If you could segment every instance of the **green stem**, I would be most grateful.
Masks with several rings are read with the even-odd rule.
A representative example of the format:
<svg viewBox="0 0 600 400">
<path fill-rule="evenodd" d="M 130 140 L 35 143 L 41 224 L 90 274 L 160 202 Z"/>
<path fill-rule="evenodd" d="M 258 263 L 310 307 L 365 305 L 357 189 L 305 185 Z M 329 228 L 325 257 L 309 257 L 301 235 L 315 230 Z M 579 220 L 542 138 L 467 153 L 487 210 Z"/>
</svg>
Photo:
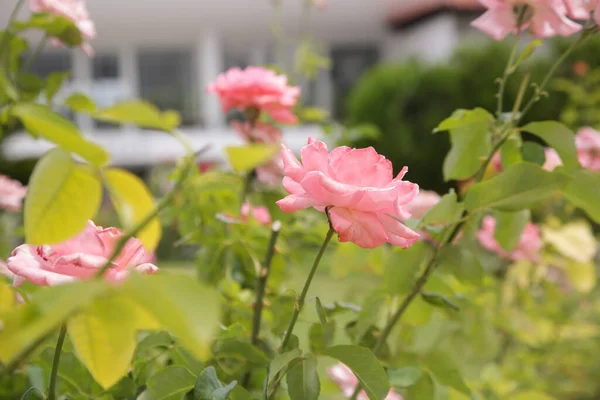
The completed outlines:
<svg viewBox="0 0 600 400">
<path fill-rule="evenodd" d="M 267 248 L 264 261 L 260 271 L 259 272 L 253 313 L 251 337 L 251 343 L 256 346 L 258 345 L 261 323 L 264 297 L 270 270 L 272 260 L 275 253 L 276 244 L 281 228 L 281 221 L 276 221 L 272 224 L 271 235 Z M 249 371 L 245 376 L 243 382 L 243 386 L 247 388 L 250 382 L 251 372 Z"/>
<path fill-rule="evenodd" d="M 293 313 L 288 327 L 285 333 L 279 350 L 279 354 L 284 353 L 300 313 L 305 303 L 305 299 L 318 266 L 327 246 L 336 231 L 330 227 L 327 233 L 323 243 L 315 259 L 300 295 L 296 301 Z"/>
<path fill-rule="evenodd" d="M 60 331 L 59 336 L 55 350 L 52 367 L 50 378 L 48 397 L 47 400 L 56 400 L 56 383 L 61 354 L 63 345 L 67 331 L 66 324 L 63 324 Z"/>
<path fill-rule="evenodd" d="M 497 110 L 496 112 L 497 118 L 500 118 L 503 111 L 503 103 L 506 84 L 511 73 L 512 66 L 515 60 L 516 55 L 519 43 L 519 35 L 517 35 L 515 42 L 513 46 L 507 63 L 503 73 L 503 76 L 500 81 L 500 84 L 497 96 Z"/>
<path fill-rule="evenodd" d="M 40 55 L 44 48 L 48 38 L 48 34 L 46 34 L 38 43 L 30 57 L 28 58 L 26 63 L 23 67 L 23 72 L 28 72 L 31 67 L 36 59 Z"/>
<path fill-rule="evenodd" d="M 112 265 L 114 261 L 119 255 L 128 241 L 142 230 L 167 206 L 172 202 L 187 178 L 191 169 L 194 165 L 194 153 L 184 136 L 176 132 L 172 133 L 184 146 L 188 154 L 187 157 L 187 161 L 183 166 L 180 175 L 173 188 L 162 198 L 153 211 L 122 236 L 117 243 L 113 252 L 110 257 L 101 269 L 97 272 L 96 277 L 101 279 L 106 272 Z"/>
<path fill-rule="evenodd" d="M 21 8 L 25 1 L 26 0 L 19 0 L 15 6 L 9 18 L 8 22 L 7 27 L 2 37 L 2 41 L 0 43 L 0 55 L 3 55 L 4 51 L 4 47 L 6 46 L 9 41 L 11 26 L 14 21 L 16 18 Z"/>
</svg>

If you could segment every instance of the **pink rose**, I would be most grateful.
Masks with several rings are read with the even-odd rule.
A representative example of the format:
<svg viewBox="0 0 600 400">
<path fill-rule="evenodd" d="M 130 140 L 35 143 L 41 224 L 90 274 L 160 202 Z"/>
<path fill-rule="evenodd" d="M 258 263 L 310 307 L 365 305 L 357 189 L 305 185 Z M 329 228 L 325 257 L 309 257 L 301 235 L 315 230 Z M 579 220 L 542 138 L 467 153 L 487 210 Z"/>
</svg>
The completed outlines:
<svg viewBox="0 0 600 400">
<path fill-rule="evenodd" d="M 14 275 L 8 268 L 6 264 L 3 260 L 0 260 L 0 275 L 2 275 L 10 279 L 14 279 Z"/>
<path fill-rule="evenodd" d="M 235 120 L 232 124 L 232 127 L 239 136 L 248 143 L 278 144 L 282 143 L 283 136 L 281 131 L 272 125 L 259 122 L 256 122 L 253 127 L 249 122 L 241 123 Z M 276 185 L 280 182 L 283 175 L 283 162 L 280 152 L 276 156 L 263 165 L 256 168 L 256 172 L 258 181 L 266 185 L 272 186 Z"/>
<path fill-rule="evenodd" d="M 542 241 L 538 227 L 532 223 L 528 223 L 525 227 L 517 244 L 513 250 L 509 252 L 503 249 L 494 237 L 496 222 L 495 218 L 491 216 L 487 216 L 483 218 L 481 230 L 477 234 L 478 241 L 486 250 L 498 254 L 500 257 L 514 261 L 523 260 L 528 260 L 532 262 L 539 262 L 539 252 L 542 246 Z"/>
<path fill-rule="evenodd" d="M 490 163 L 496 172 L 502 172 L 503 170 L 502 164 L 501 161 L 501 156 L 499 152 L 495 152 L 493 156 Z"/>
<path fill-rule="evenodd" d="M 441 198 L 440 195 L 433 191 L 420 190 L 418 194 L 413 201 L 408 204 L 407 207 L 408 212 L 415 218 L 419 219 L 423 217 L 429 210 L 439 202 Z"/>
<path fill-rule="evenodd" d="M 342 391 L 346 397 L 350 398 L 354 392 L 355 388 L 359 382 L 357 378 L 347 366 L 341 363 L 339 363 L 329 368 L 327 372 L 329 376 L 338 386 Z M 402 397 L 391 388 L 384 400 L 402 400 Z M 365 391 L 363 389 L 356 398 L 359 400 L 368 400 L 369 398 Z"/>
<path fill-rule="evenodd" d="M 22 210 L 22 202 L 27 192 L 27 187 L 23 186 L 20 182 L 0 174 L 0 208 L 15 212 Z"/>
<path fill-rule="evenodd" d="M 252 206 L 249 202 L 244 202 L 241 209 L 241 216 L 243 222 L 247 222 L 250 215 L 254 219 L 258 222 L 263 225 L 270 225 L 272 221 L 271 216 L 267 208 L 263 206 Z"/>
<path fill-rule="evenodd" d="M 590 127 L 584 127 L 579 130 L 576 136 L 575 141 L 578 152 L 578 160 L 583 167 L 596 171 L 600 171 L 600 132 Z"/>
<path fill-rule="evenodd" d="M 32 12 L 36 13 L 41 12 L 45 12 L 59 16 L 65 17 L 74 23 L 80 31 L 83 38 L 89 40 L 93 39 L 96 35 L 95 25 L 91 19 L 86 8 L 85 0 L 29 0 L 29 7 Z M 93 55 L 93 50 L 90 45 L 85 43 L 80 46 L 89 56 Z M 57 40 L 55 44 L 61 44 Z"/>
<path fill-rule="evenodd" d="M 208 92 L 215 93 L 219 96 L 224 112 L 234 109 L 245 110 L 249 108 L 255 108 L 270 115 L 274 120 L 284 123 L 296 123 L 297 119 L 291 110 L 296 104 L 300 94 L 300 88 L 288 86 L 286 75 L 277 75 L 274 71 L 259 67 L 249 67 L 245 69 L 233 68 L 218 76 L 216 80 L 207 87 Z"/>
<path fill-rule="evenodd" d="M 79 280 L 92 278 L 106 264 L 122 234 L 117 228 L 106 228 L 98 227 L 90 220 L 87 226 L 80 234 L 60 244 L 35 246 L 25 244 L 15 248 L 7 261 L 8 269 L 15 274 L 14 284 L 18 285 L 27 280 L 38 285 L 50 286 Z M 105 278 L 110 281 L 117 282 L 126 278 L 129 273 L 129 267 L 146 274 L 154 274 L 159 270 L 156 266 L 148 262 L 152 256 L 144 248 L 139 239 L 131 238 L 113 264 L 106 273 Z"/>
<path fill-rule="evenodd" d="M 325 143 L 309 138 L 308 143 L 301 151 L 302 165 L 289 148 L 282 144 L 282 152 L 285 175 L 282 186 L 291 194 L 276 203 L 285 212 L 291 212 L 311 207 L 323 212 L 328 208 L 330 221 L 342 242 L 353 242 L 362 248 L 375 248 L 387 242 L 407 248 L 419 239 L 419 235 L 400 222 L 412 217 L 406 206 L 418 195 L 418 185 L 401 180 L 408 170 L 405 166 L 395 179 L 391 162 L 376 152 L 372 147 L 361 149 L 354 149 L 344 146 L 336 148 L 329 153 Z"/>
<path fill-rule="evenodd" d="M 543 168 L 548 171 L 552 171 L 559 166 L 563 166 L 562 161 L 560 157 L 556 151 L 552 148 L 546 148 L 545 151 L 545 161 L 543 165 Z"/>
<path fill-rule="evenodd" d="M 525 13 L 525 19 L 520 28 L 524 29 L 529 27 L 534 35 L 539 38 L 545 38 L 558 35 L 569 36 L 581 30 L 582 26 L 567 18 L 567 13 L 581 14 L 581 10 L 570 0 L 479 0 L 488 10 L 481 16 L 472 22 L 473 26 L 496 40 L 502 40 L 507 34 L 517 31 L 518 14 L 514 7 L 527 5 L 528 9 Z"/>
</svg>

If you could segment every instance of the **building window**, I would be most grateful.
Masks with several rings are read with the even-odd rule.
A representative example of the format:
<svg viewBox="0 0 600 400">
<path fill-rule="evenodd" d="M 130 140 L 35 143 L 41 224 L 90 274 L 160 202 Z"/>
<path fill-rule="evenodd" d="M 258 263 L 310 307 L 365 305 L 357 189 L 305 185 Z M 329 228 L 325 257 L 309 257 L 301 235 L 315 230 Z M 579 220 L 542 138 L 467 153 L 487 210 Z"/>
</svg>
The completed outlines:
<svg viewBox="0 0 600 400">
<path fill-rule="evenodd" d="M 374 45 L 359 46 L 336 47 L 331 51 L 332 67 L 331 71 L 334 90 L 334 116 L 337 118 L 343 118 L 346 99 L 350 91 L 363 74 L 371 68 L 379 60 L 379 53 L 378 48 Z"/>
<path fill-rule="evenodd" d="M 115 54 L 96 54 L 92 60 L 92 79 L 91 96 L 99 108 L 103 108 L 108 107 L 118 102 L 123 100 L 125 95 L 120 77 L 118 56 Z M 115 128 L 117 125 L 100 121 L 95 121 L 96 127 L 100 129 Z"/>
<path fill-rule="evenodd" d="M 140 96 L 162 109 L 171 109 L 180 112 L 183 126 L 197 125 L 199 121 L 193 88 L 195 87 L 192 74 L 192 60 L 191 53 L 187 51 L 167 50 L 163 51 L 157 50 L 145 50 L 138 54 Z"/>
</svg>

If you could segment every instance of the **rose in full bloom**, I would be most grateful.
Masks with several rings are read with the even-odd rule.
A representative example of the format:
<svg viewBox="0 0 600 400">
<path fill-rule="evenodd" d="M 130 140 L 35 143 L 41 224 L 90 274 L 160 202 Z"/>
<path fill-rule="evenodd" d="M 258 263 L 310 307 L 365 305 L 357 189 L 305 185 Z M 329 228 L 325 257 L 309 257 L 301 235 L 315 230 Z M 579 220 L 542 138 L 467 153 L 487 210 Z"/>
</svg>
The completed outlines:
<svg viewBox="0 0 600 400">
<path fill-rule="evenodd" d="M 339 363 L 329 368 L 327 372 L 329 376 L 338 386 L 342 391 L 346 397 L 350 398 L 359 382 L 357 378 L 347 366 L 341 363 Z M 402 397 L 391 388 L 384 400 L 402 400 Z M 356 398 L 359 400 L 368 400 L 369 398 L 365 391 L 363 389 Z"/>
<path fill-rule="evenodd" d="M 478 240 L 482 247 L 491 252 L 497 253 L 500 257 L 514 261 L 524 260 L 528 260 L 532 262 L 539 262 L 539 252 L 542 246 L 542 241 L 538 227 L 532 223 L 527 223 L 515 248 L 508 252 L 504 250 L 494 237 L 496 222 L 494 216 L 487 216 L 483 218 L 481 230 L 477 234 Z"/>
<path fill-rule="evenodd" d="M 418 194 L 413 201 L 408 204 L 407 207 L 408 212 L 412 215 L 412 218 L 420 219 L 434 206 L 439 202 L 441 198 L 439 194 L 433 191 L 420 190 Z"/>
<path fill-rule="evenodd" d="M 87 40 L 93 39 L 96 35 L 95 25 L 89 15 L 86 7 L 85 0 L 29 0 L 29 7 L 31 11 L 35 13 L 40 12 L 46 12 L 55 15 L 65 17 L 74 23 L 80 31 L 83 38 Z M 93 55 L 93 51 L 90 45 L 85 43 L 81 47 L 89 56 Z"/>
<path fill-rule="evenodd" d="M 248 122 L 242 123 L 234 120 L 232 127 L 241 138 L 248 143 L 252 143 L 275 144 L 280 145 L 282 142 L 283 136 L 281 131 L 272 125 L 259 122 L 252 124 Z M 273 158 L 263 165 L 256 168 L 256 172 L 258 181 L 266 185 L 272 186 L 276 185 L 280 182 L 283 175 L 283 163 L 281 153 L 277 153 Z"/>
<path fill-rule="evenodd" d="M 401 180 L 408 170 L 405 166 L 395 179 L 391 162 L 371 148 L 355 149 L 344 146 L 335 148 L 329 153 L 326 144 L 309 137 L 308 143 L 301 151 L 302 164 L 288 147 L 282 145 L 282 152 L 285 175 L 283 179 L 283 187 L 291 194 L 276 203 L 285 212 L 291 212 L 307 208 L 312 206 L 320 211 L 327 211 L 332 226 L 342 242 L 352 242 L 363 248 L 374 248 L 389 243 L 407 248 L 419 239 L 419 235 L 400 222 L 412 217 L 406 206 L 418 195 L 418 185 Z"/>
<path fill-rule="evenodd" d="M 583 167 L 596 171 L 600 171 L 600 132 L 590 127 L 584 127 L 579 130 L 576 136 L 575 141 L 578 153 L 578 160 Z"/>
<path fill-rule="evenodd" d="M 568 18 L 567 14 L 580 16 L 581 10 L 572 0 L 478 0 L 489 10 L 472 22 L 473 26 L 496 40 L 501 40 L 510 33 L 518 30 L 518 7 L 526 7 L 520 29 L 530 28 L 533 34 L 540 39 L 558 35 L 569 36 L 581 30 L 582 26 Z"/>
<path fill-rule="evenodd" d="M 267 208 L 263 206 L 252 206 L 249 202 L 244 202 L 241 209 L 241 216 L 243 222 L 247 222 L 250 216 L 258 222 L 263 225 L 270 225 L 272 221 L 271 216 Z"/>
<path fill-rule="evenodd" d="M 27 280 L 38 285 L 50 286 L 79 280 L 92 278 L 106 264 L 122 234 L 116 227 L 102 228 L 89 221 L 85 229 L 78 235 L 59 244 L 38 246 L 25 244 L 15 248 L 7 261 L 7 267 L 15 275 L 14 284 L 18 285 Z M 148 261 L 153 257 L 145 249 L 140 241 L 131 237 L 104 276 L 108 281 L 117 282 L 126 278 L 131 268 L 145 274 L 155 274 L 159 269 Z"/>
<path fill-rule="evenodd" d="M 250 109 L 255 109 L 268 114 L 276 121 L 283 123 L 296 123 L 297 119 L 291 110 L 296 104 L 300 94 L 300 88 L 288 85 L 286 75 L 277 75 L 274 71 L 259 67 L 250 66 L 245 69 L 233 68 L 218 76 L 216 80 L 207 87 L 207 91 L 218 94 L 223 110 L 227 112 L 232 109 L 243 111 Z"/>
<path fill-rule="evenodd" d="M 4 175 L 0 175 L 0 208 L 15 212 L 21 211 L 23 200 L 27 192 L 27 187 L 23 186 L 20 182 L 12 179 Z"/>
</svg>

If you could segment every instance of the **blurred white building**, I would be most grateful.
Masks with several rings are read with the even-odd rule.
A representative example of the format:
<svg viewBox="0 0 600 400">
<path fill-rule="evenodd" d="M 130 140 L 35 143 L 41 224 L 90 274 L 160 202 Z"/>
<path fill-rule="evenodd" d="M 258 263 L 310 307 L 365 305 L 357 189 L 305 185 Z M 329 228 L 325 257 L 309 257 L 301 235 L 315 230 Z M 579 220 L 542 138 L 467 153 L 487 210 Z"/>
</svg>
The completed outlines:
<svg viewBox="0 0 600 400">
<path fill-rule="evenodd" d="M 73 72 L 67 91 L 82 91 L 89 94 L 102 107 L 121 100 L 143 98 L 159 106 L 179 111 L 183 119 L 182 131 L 188 134 L 198 148 L 206 144 L 213 145 L 206 155 L 208 161 L 221 161 L 223 147 L 239 140 L 229 129 L 216 97 L 205 93 L 205 86 L 221 72 L 233 66 L 259 65 L 280 62 L 290 70 L 294 67 L 294 49 L 300 36 L 308 33 L 313 40 L 323 45 L 323 53 L 332 59 L 330 71 L 321 71 L 313 82 L 300 81 L 304 103 L 332 110 L 335 117 L 343 114 L 343 97 L 362 73 L 379 60 L 392 60 L 415 56 L 434 62 L 446 59 L 461 37 L 470 31 L 468 24 L 481 9 L 476 0 L 323 0 L 325 9 L 313 7 L 307 15 L 306 0 L 87 0 L 89 11 L 97 26 L 97 39 L 91 43 L 97 54 L 91 59 L 82 52 L 48 47 L 31 69 L 43 75 L 72 68 Z M 97 122 L 86 116 L 78 115 L 76 121 L 84 133 L 105 146 L 112 155 L 114 164 L 131 167 L 172 160 L 181 153 L 177 143 L 164 134 L 130 127 L 120 127 Z M 16 134 L 5 142 L 4 151 L 11 158 L 37 157 L 49 148 L 49 144 Z M 319 128 L 311 126 L 289 128 L 285 137 L 292 147 L 299 148 L 309 135 L 320 136 Z M 0 5 L 0 23 L 4 25 L 16 0 L 1 0 Z M 278 46 L 274 34 L 278 30 L 273 21 L 279 21 L 284 34 L 284 46 Z"/>
</svg>

